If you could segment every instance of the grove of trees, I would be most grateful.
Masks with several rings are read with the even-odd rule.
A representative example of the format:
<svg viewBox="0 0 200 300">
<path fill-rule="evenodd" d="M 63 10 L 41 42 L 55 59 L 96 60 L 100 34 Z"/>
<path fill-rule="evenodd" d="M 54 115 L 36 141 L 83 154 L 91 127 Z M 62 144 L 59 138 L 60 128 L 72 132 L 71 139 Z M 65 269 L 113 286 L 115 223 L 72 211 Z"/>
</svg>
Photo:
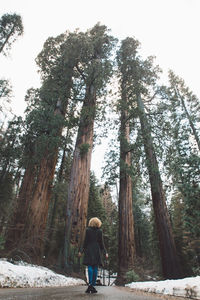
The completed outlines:
<svg viewBox="0 0 200 300">
<path fill-rule="evenodd" d="M 170 70 L 167 82 L 159 82 L 161 71 L 154 61 L 154 57 L 141 58 L 140 53 L 140 42 L 131 36 L 119 42 L 104 25 L 97 24 L 92 28 L 85 31 L 66 32 L 56 37 L 48 37 L 36 59 L 41 78 L 41 87 L 37 89 L 31 88 L 27 91 L 25 99 L 27 107 L 23 116 L 14 118 L 6 123 L 1 122 L 0 141 L 0 256 L 15 260 L 22 259 L 30 262 L 45 265 L 68 274 L 82 273 L 82 264 L 77 254 L 83 241 L 88 219 L 95 216 L 102 220 L 105 243 L 109 254 L 109 260 L 104 267 L 113 272 L 117 272 L 116 284 L 123 285 L 127 280 L 127 272 L 137 274 L 141 280 L 147 279 L 147 275 L 168 279 L 200 274 L 200 135 L 200 101 L 187 86 L 184 81 Z M 6 55 L 14 40 L 24 32 L 21 17 L 17 15 L 4 15 L 0 20 L 0 54 Z M 104 184 L 100 185 L 95 175 L 91 170 L 92 151 L 104 135 L 111 140 L 104 164 Z M 11 84 L 3 78 L 0 82 L 0 111 L 6 115 L 2 101 L 9 101 L 11 90 Z M 117 190 L 115 202 L 110 190 Z"/>
</svg>

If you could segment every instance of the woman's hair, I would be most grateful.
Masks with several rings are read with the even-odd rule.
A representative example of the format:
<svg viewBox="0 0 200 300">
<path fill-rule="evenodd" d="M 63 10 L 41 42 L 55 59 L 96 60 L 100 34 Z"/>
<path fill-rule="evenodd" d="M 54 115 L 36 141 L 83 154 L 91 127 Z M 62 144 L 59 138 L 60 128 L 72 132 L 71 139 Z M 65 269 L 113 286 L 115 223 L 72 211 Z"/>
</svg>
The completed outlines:
<svg viewBox="0 0 200 300">
<path fill-rule="evenodd" d="M 89 222 L 88 226 L 92 227 L 96 227 L 100 228 L 102 224 L 101 220 L 96 217 L 92 218 L 89 220 Z"/>
</svg>

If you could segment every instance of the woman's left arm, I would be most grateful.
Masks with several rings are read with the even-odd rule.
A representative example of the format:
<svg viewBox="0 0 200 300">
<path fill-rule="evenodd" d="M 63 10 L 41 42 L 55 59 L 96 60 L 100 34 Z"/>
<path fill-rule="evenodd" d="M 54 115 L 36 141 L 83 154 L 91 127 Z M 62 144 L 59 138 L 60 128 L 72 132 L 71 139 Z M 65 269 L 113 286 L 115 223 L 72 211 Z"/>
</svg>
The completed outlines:
<svg viewBox="0 0 200 300">
<path fill-rule="evenodd" d="M 80 258 L 82 254 L 85 250 L 87 246 L 88 242 L 88 232 L 86 228 L 86 231 L 85 236 L 82 248 L 79 249 L 78 255 Z"/>
</svg>

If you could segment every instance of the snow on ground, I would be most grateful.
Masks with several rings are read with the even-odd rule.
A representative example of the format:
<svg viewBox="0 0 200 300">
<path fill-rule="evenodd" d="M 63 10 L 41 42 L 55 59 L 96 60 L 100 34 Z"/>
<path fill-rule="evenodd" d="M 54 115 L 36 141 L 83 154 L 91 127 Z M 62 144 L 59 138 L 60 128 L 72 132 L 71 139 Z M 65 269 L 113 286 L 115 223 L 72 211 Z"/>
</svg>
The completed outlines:
<svg viewBox="0 0 200 300">
<path fill-rule="evenodd" d="M 77 285 L 86 284 L 83 280 L 70 277 L 62 276 L 64 275 L 57 274 L 47 268 L 33 265 L 26 264 L 22 262 L 19 265 L 13 264 L 4 260 L 0 260 L 0 288 L 5 287 L 11 288 L 22 287 L 37 287 L 64 286 Z"/>
<path fill-rule="evenodd" d="M 200 276 L 196 276 L 198 277 L 190 277 L 182 279 L 176 280 L 155 281 L 143 282 L 133 282 L 127 285 L 128 286 L 132 289 L 141 290 L 146 292 L 150 292 L 160 294 L 170 295 L 177 296 L 186 297 L 192 299 L 200 299 Z"/>
</svg>

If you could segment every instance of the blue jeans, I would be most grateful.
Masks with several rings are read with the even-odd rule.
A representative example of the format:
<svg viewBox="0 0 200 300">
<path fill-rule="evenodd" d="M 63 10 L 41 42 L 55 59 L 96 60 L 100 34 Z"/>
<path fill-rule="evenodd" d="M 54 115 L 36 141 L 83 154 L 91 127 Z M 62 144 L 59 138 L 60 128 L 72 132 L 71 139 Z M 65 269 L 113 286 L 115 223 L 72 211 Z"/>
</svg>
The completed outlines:
<svg viewBox="0 0 200 300">
<path fill-rule="evenodd" d="M 92 266 L 88 265 L 88 271 L 89 285 L 95 286 L 96 284 L 97 275 L 98 271 L 98 266 Z"/>
</svg>

